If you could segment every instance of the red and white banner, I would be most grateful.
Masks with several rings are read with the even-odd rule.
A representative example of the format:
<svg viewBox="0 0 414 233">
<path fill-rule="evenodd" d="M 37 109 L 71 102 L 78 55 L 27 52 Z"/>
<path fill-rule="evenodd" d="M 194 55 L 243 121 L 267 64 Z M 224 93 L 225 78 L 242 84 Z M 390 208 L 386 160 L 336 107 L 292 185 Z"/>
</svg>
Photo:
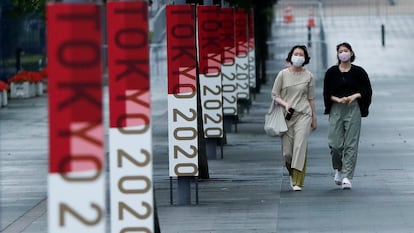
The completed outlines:
<svg viewBox="0 0 414 233">
<path fill-rule="evenodd" d="M 102 39 L 100 6 L 88 3 L 71 4 L 67 3 L 52 3 L 47 5 L 47 27 L 48 61 L 49 129 L 49 165 L 48 188 L 48 233 L 72 233 L 76 232 L 105 233 L 105 205 L 104 154 L 104 142 L 102 100 L 102 60 L 101 51 Z"/>
<path fill-rule="evenodd" d="M 168 123 L 169 153 L 169 173 L 171 177 L 182 176 L 198 176 L 198 148 L 197 105 L 197 72 L 196 67 L 197 63 L 196 42 L 195 5 L 169 5 L 166 7 L 167 27 L 167 50 L 168 72 Z"/>
<path fill-rule="evenodd" d="M 149 33 L 148 26 L 148 6 L 147 1 L 133 1 L 129 2 L 107 2 L 108 61 L 109 81 L 109 96 L 110 126 L 109 132 L 110 184 L 111 226 L 111 232 L 153 232 L 154 225 L 153 206 L 152 163 L 151 101 L 150 95 L 149 44 L 148 37 Z"/>
<path fill-rule="evenodd" d="M 234 8 L 221 8 L 221 12 L 220 16 L 221 26 L 219 34 L 222 48 L 221 57 L 221 61 L 222 65 L 221 69 L 222 75 L 222 84 L 223 106 L 223 114 L 229 116 L 233 116 L 237 115 L 237 94 L 236 71 L 236 62 L 235 64 L 236 56 L 235 38 L 234 13 Z"/>
<path fill-rule="evenodd" d="M 256 65 L 255 52 L 255 45 L 254 26 L 254 10 L 252 9 L 251 8 L 248 17 L 248 44 L 249 50 L 248 54 L 249 60 L 249 76 L 250 81 L 249 83 L 251 88 L 256 88 L 256 68 L 255 63 Z"/>
<path fill-rule="evenodd" d="M 247 15 L 244 9 L 237 9 L 235 16 L 235 30 L 236 52 L 236 68 L 237 92 L 237 96 L 238 100 L 243 99 L 250 99 L 249 70 L 248 50 L 249 52 L 248 43 L 248 26 Z"/>
<path fill-rule="evenodd" d="M 220 33 L 219 33 L 221 25 L 220 18 L 221 9 L 217 6 L 197 6 L 198 32 L 199 72 L 200 91 L 204 136 L 206 138 L 223 138 L 223 114 L 221 68 L 221 52 Z"/>
</svg>

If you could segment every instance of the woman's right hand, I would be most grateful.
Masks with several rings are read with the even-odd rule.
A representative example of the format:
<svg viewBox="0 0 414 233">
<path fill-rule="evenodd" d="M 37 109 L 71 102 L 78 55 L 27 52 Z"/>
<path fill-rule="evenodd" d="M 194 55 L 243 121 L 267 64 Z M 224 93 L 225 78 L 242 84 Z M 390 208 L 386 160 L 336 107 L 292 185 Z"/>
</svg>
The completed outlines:
<svg viewBox="0 0 414 233">
<path fill-rule="evenodd" d="M 289 110 L 291 106 L 286 102 L 278 96 L 278 97 L 275 98 L 275 101 L 279 104 L 285 107 L 285 111 L 288 112 L 289 112 Z"/>
<path fill-rule="evenodd" d="M 349 102 L 348 97 L 341 97 L 343 98 L 339 98 L 338 104 L 339 103 L 347 104 Z"/>
<path fill-rule="evenodd" d="M 290 106 L 290 105 L 286 103 L 285 106 L 285 111 L 288 112 L 289 112 Z"/>
<path fill-rule="evenodd" d="M 349 102 L 348 98 L 346 97 L 338 98 L 340 97 L 333 96 L 332 95 L 331 100 L 338 103 L 342 103 L 345 104 Z"/>
</svg>

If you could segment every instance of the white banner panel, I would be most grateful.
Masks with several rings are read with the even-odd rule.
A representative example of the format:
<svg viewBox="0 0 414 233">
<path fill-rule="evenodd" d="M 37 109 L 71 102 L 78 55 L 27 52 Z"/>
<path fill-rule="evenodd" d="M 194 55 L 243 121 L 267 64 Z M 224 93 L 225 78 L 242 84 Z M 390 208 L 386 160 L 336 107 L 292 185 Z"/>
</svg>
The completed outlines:
<svg viewBox="0 0 414 233">
<path fill-rule="evenodd" d="M 146 129 L 144 133 L 138 134 L 135 132 L 143 132 L 144 125 L 125 128 L 109 128 L 110 146 L 110 168 L 111 174 L 110 179 L 111 199 L 111 217 L 112 219 L 111 232 L 152 232 L 154 224 L 153 207 L 152 168 L 152 143 L 151 138 L 152 136 L 150 128 Z"/>
<path fill-rule="evenodd" d="M 249 74 L 249 59 L 247 55 L 245 56 L 236 56 L 236 74 L 237 96 L 238 100 L 243 99 L 249 99 L 250 87 L 249 83 L 250 79 Z"/>
<path fill-rule="evenodd" d="M 179 94 L 168 94 L 168 106 L 169 148 L 169 162 L 170 166 L 169 173 L 171 177 L 184 176 L 198 176 L 198 147 L 197 124 L 197 97 L 196 93 L 183 93 Z"/>
<path fill-rule="evenodd" d="M 63 176 L 57 173 L 49 174 L 48 179 L 48 232 L 70 233 L 79 232 L 97 232 L 101 233 L 105 232 L 105 221 L 101 221 L 105 218 L 105 209 L 102 208 L 105 202 L 105 197 L 96 190 L 101 190 L 105 182 L 104 177 L 99 170 L 94 171 L 74 172 L 67 173 Z"/>
<path fill-rule="evenodd" d="M 222 100 L 221 73 L 211 74 L 213 73 L 206 75 L 200 74 L 201 101 L 202 105 L 202 114 L 204 130 L 204 138 L 223 138 L 223 115 Z"/>
<path fill-rule="evenodd" d="M 226 115 L 233 116 L 237 115 L 237 85 L 236 80 L 235 63 L 230 63 L 222 65 L 222 84 L 223 106 L 223 114 Z"/>
<path fill-rule="evenodd" d="M 250 81 L 249 83 L 251 88 L 256 88 L 256 75 L 255 58 L 255 49 L 253 48 L 249 50 L 249 73 Z"/>
</svg>

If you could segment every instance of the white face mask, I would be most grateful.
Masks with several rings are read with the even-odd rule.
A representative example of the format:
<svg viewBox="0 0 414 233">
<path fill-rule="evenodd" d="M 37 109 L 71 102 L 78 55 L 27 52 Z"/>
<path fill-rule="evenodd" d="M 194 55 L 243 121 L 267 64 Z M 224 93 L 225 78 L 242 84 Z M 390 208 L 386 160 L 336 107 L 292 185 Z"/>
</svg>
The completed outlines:
<svg viewBox="0 0 414 233">
<path fill-rule="evenodd" d="M 302 56 L 297 56 L 293 55 L 291 58 L 292 65 L 296 67 L 301 67 L 305 61 L 305 58 Z"/>
<path fill-rule="evenodd" d="M 342 52 L 338 54 L 338 57 L 340 61 L 345 62 L 349 61 L 351 57 L 351 53 L 349 52 Z"/>
</svg>

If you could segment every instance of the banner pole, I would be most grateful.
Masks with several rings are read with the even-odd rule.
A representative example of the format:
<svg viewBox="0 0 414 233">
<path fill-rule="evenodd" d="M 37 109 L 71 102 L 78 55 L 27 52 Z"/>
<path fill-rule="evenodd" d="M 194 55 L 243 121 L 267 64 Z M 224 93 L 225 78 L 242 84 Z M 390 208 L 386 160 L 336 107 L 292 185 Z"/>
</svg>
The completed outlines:
<svg viewBox="0 0 414 233">
<path fill-rule="evenodd" d="M 195 7 L 181 0 L 174 2 L 174 5 L 169 5 L 166 10 L 167 16 L 167 49 L 168 71 L 168 111 L 169 163 L 170 177 L 177 177 L 177 205 L 191 205 L 191 181 L 199 174 L 198 155 L 199 157 L 198 134 L 198 110 L 197 106 L 198 90 L 197 81 L 196 38 L 195 15 Z"/>
<path fill-rule="evenodd" d="M 53 233 L 81 232 L 100 233 L 106 233 L 106 224 L 105 217 L 106 213 L 105 164 L 103 112 L 102 88 L 103 72 L 101 50 L 102 42 L 101 19 L 101 9 L 96 3 L 83 0 L 66 0 L 57 2 L 47 2 L 47 38 L 48 70 L 49 146 L 48 203 L 48 232 Z M 60 30 L 63 28 L 70 28 L 71 30 Z"/>
</svg>

